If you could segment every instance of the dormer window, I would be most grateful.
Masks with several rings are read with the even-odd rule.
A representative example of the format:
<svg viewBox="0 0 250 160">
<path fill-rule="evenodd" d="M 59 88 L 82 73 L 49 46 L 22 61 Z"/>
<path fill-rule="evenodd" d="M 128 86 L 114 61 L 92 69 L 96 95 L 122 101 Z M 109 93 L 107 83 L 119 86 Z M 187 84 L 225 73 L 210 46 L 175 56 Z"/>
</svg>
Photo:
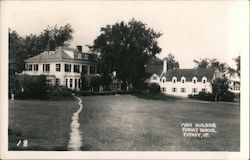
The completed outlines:
<svg viewBox="0 0 250 160">
<path fill-rule="evenodd" d="M 161 80 L 161 82 L 165 83 L 166 81 L 165 77 L 164 76 Z"/>
<path fill-rule="evenodd" d="M 194 84 L 197 83 L 197 78 L 195 77 L 193 77 L 192 81 Z"/>
<path fill-rule="evenodd" d="M 207 78 L 205 77 L 202 78 L 202 82 L 204 85 L 207 81 Z"/>
<path fill-rule="evenodd" d="M 177 78 L 175 77 L 173 77 L 172 80 L 173 83 L 176 83 L 177 82 Z"/>
<path fill-rule="evenodd" d="M 78 59 L 82 59 L 82 54 L 79 53 L 78 55 Z"/>
<path fill-rule="evenodd" d="M 182 83 L 185 83 L 186 82 L 186 78 L 184 77 L 182 77 L 181 80 Z"/>
</svg>

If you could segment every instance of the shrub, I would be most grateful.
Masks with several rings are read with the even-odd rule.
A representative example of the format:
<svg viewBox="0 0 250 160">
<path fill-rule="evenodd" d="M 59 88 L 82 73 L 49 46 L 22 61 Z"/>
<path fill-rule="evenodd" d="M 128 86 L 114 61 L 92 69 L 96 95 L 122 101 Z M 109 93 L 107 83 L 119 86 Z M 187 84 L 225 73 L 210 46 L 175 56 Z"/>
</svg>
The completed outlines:
<svg viewBox="0 0 250 160">
<path fill-rule="evenodd" d="M 160 88 L 159 84 L 155 83 L 151 83 L 153 84 L 149 84 L 148 88 L 150 93 L 159 93 L 160 92 Z"/>
<path fill-rule="evenodd" d="M 210 101 L 214 101 L 215 97 L 213 94 L 208 92 L 209 93 L 205 92 L 199 92 L 199 94 L 197 95 L 190 95 L 192 94 L 188 95 L 188 98 L 192 98 L 200 100 Z"/>
<path fill-rule="evenodd" d="M 18 98 L 24 98 L 22 99 L 31 98 L 36 98 L 41 99 L 46 98 L 47 92 L 46 77 L 44 76 L 34 76 L 26 75 L 22 75 L 17 77 L 16 76 L 14 92 L 15 92 L 15 97 Z"/>
<path fill-rule="evenodd" d="M 231 92 L 223 92 L 220 96 L 221 99 L 219 100 L 224 101 L 233 102 L 235 97 L 235 94 Z"/>
<path fill-rule="evenodd" d="M 66 87 L 62 86 L 49 86 L 48 89 L 48 97 L 51 98 L 55 97 L 60 98 L 60 97 L 63 98 L 68 97 L 72 97 L 72 90 Z"/>
</svg>

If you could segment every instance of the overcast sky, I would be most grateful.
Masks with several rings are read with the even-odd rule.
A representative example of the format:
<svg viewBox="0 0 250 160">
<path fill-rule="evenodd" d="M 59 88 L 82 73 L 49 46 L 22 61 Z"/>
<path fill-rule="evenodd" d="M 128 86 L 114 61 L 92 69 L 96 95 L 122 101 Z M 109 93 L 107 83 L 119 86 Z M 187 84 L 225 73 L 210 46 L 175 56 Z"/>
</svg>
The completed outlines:
<svg viewBox="0 0 250 160">
<path fill-rule="evenodd" d="M 194 68 L 193 59 L 208 58 L 216 58 L 223 62 L 225 62 L 234 68 L 234 63 L 232 59 L 241 54 L 247 54 L 248 43 L 247 39 L 248 27 L 248 5 L 247 1 L 205 1 L 201 2 L 195 1 L 119 1 L 96 1 L 92 2 L 88 1 L 55 1 L 51 2 L 33 1 L 11 1 L 9 2 L 4 2 L 3 12 L 5 15 L 7 24 L 12 30 L 16 30 L 21 35 L 38 34 L 49 25 L 53 27 L 56 23 L 59 27 L 70 23 L 75 31 L 73 35 L 72 47 L 79 45 L 91 45 L 93 41 L 100 33 L 100 28 L 108 24 L 113 24 L 118 21 L 123 21 L 127 22 L 133 18 L 141 21 L 147 24 L 154 29 L 163 33 L 159 40 L 159 45 L 162 49 L 161 54 L 157 56 L 162 58 L 171 52 L 180 64 L 181 68 Z"/>
</svg>

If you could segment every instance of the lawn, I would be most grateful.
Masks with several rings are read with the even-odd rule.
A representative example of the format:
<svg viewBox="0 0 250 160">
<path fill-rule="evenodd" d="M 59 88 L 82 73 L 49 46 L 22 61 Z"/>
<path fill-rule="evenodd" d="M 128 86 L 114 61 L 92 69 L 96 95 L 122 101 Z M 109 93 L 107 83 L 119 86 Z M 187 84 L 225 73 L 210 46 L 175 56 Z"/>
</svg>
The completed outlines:
<svg viewBox="0 0 250 160">
<path fill-rule="evenodd" d="M 77 101 L 49 101 L 27 100 L 15 100 L 9 102 L 9 150 L 37 150 L 41 151 L 48 150 L 67 150 L 67 145 L 69 137 L 71 119 L 72 115 L 78 108 Z M 28 146 L 25 145 L 25 138 L 28 142 Z"/>
<path fill-rule="evenodd" d="M 83 101 L 83 111 L 79 114 L 80 127 L 82 138 L 82 145 L 81 150 L 102 151 L 240 151 L 240 104 L 213 102 L 195 101 L 187 99 L 166 98 L 165 100 L 159 99 L 154 100 L 154 97 L 143 96 L 141 95 L 136 96 L 130 95 L 112 95 L 108 96 L 96 96 L 82 97 Z M 217 133 L 210 134 L 209 138 L 204 138 L 184 137 L 181 126 L 182 123 L 215 123 Z"/>
<path fill-rule="evenodd" d="M 240 151 L 240 108 L 239 104 L 233 103 L 208 102 L 185 99 L 179 99 L 171 97 L 158 96 L 154 96 L 143 94 L 136 94 L 134 95 L 116 95 L 94 96 L 81 97 L 83 101 L 83 109 L 79 116 L 80 130 L 82 142 L 81 150 L 86 151 Z M 69 140 L 70 124 L 73 113 L 77 111 L 78 107 L 77 101 L 47 101 L 25 100 L 15 100 L 9 102 L 9 150 L 31 150 L 46 151 L 67 150 L 67 144 Z M 213 133 L 209 137 L 205 138 L 184 137 L 181 126 L 182 123 L 215 123 L 217 133 Z M 28 142 L 27 148 L 23 146 L 25 138 Z"/>
</svg>

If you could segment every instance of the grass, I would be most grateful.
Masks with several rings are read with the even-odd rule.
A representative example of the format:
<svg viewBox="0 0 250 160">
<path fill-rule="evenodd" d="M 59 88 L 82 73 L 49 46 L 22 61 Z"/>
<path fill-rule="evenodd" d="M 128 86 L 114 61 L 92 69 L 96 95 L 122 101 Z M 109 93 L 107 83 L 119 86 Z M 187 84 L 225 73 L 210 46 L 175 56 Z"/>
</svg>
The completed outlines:
<svg viewBox="0 0 250 160">
<path fill-rule="evenodd" d="M 79 115 L 80 129 L 82 140 L 82 145 L 81 150 L 86 151 L 240 151 L 240 105 L 232 103 L 224 103 L 197 101 L 186 99 L 178 99 L 155 94 L 139 93 L 132 95 L 118 95 L 92 96 L 82 97 L 83 101 L 83 110 Z M 70 126 L 72 114 L 78 109 L 77 101 L 48 101 L 26 100 L 15 100 L 9 102 L 9 150 L 28 150 L 47 151 L 67 150 L 67 145 L 69 138 Z M 204 123 L 207 122 L 216 123 L 216 127 L 217 133 L 212 134 L 210 137 L 204 139 L 183 137 L 181 127 L 181 123 Z M 17 146 L 18 141 L 28 139 L 29 143 L 28 147 Z"/>
<path fill-rule="evenodd" d="M 236 104 L 227 104 L 214 102 L 192 101 L 188 99 L 175 99 L 165 97 L 165 100 L 154 99 L 154 95 L 150 100 L 146 99 L 149 95 L 141 95 L 137 96 L 127 95 L 112 95 L 108 96 L 101 96 L 83 97 L 83 104 L 84 108 L 80 115 L 80 128 L 82 135 L 82 150 L 101 151 L 240 151 L 240 107 Z M 181 128 L 181 123 L 205 123 L 207 122 L 216 123 L 217 127 L 216 126 L 217 133 L 211 134 L 210 137 L 202 139 L 198 138 L 190 138 L 184 137 Z"/>
<path fill-rule="evenodd" d="M 78 109 L 77 101 L 49 101 L 27 100 L 15 100 L 9 102 L 9 150 L 36 150 L 40 151 L 49 150 L 53 151 L 60 150 L 67 150 L 68 137 L 69 135 L 71 119 L 72 114 Z M 28 141 L 28 146 L 24 147 L 22 143 L 18 146 L 17 145 L 19 140 L 24 141 L 26 138 Z"/>
</svg>

